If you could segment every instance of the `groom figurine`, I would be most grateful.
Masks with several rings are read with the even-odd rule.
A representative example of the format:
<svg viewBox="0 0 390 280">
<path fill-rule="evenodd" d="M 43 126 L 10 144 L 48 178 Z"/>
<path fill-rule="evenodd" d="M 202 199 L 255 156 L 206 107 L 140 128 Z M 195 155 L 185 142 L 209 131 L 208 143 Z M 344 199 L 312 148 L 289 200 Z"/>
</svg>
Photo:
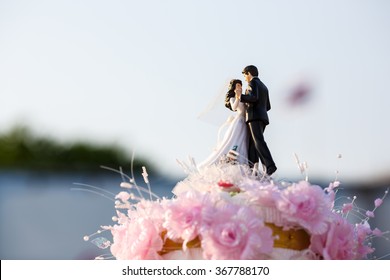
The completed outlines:
<svg viewBox="0 0 390 280">
<path fill-rule="evenodd" d="M 248 86 L 244 95 L 240 92 L 236 92 L 236 98 L 239 98 L 241 102 L 245 103 L 246 107 L 246 120 L 249 130 L 248 160 L 251 167 L 260 160 L 265 167 L 267 175 L 272 175 L 277 169 L 267 145 L 264 139 L 263 133 L 265 128 L 269 123 L 267 111 L 271 109 L 268 90 L 266 86 L 262 83 L 258 77 L 258 70 L 256 66 L 250 65 L 245 67 L 242 73 L 245 79 L 248 83 Z"/>
</svg>

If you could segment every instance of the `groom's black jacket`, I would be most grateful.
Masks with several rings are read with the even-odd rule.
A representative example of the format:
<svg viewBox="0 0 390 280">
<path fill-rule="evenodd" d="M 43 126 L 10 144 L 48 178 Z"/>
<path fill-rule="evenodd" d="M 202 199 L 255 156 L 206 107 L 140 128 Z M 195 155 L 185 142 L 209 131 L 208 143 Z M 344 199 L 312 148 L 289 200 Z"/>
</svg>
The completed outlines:
<svg viewBox="0 0 390 280">
<path fill-rule="evenodd" d="M 249 83 L 248 87 L 245 94 L 241 95 L 240 101 L 246 104 L 246 122 L 249 122 L 258 120 L 263 121 L 265 125 L 269 124 L 268 114 L 267 113 L 271 108 L 268 90 L 266 86 L 262 83 L 258 77 L 254 77 Z"/>
</svg>

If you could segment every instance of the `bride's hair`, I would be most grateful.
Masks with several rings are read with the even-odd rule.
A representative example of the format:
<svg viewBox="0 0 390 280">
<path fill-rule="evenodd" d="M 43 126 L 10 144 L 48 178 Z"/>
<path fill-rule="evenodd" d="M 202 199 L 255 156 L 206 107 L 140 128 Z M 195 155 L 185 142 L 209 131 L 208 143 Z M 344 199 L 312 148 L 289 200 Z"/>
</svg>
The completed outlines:
<svg viewBox="0 0 390 280">
<path fill-rule="evenodd" d="M 242 81 L 238 79 L 232 79 L 229 84 L 228 93 L 233 93 L 233 97 L 234 95 L 234 91 L 237 84 L 241 84 L 242 86 Z"/>
<path fill-rule="evenodd" d="M 242 85 L 242 81 L 238 79 L 232 79 L 229 84 L 228 92 L 227 93 L 225 99 L 225 106 L 231 110 L 232 110 L 230 102 L 230 98 L 235 97 L 234 89 L 235 90 L 237 84 L 238 84 Z"/>
</svg>

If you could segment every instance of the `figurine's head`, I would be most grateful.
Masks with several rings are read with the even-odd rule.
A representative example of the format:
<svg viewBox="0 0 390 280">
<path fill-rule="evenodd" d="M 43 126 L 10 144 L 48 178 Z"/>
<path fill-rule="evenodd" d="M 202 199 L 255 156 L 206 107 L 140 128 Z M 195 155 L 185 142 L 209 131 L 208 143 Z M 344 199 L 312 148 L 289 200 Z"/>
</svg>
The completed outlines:
<svg viewBox="0 0 390 280">
<path fill-rule="evenodd" d="M 234 90 L 235 90 L 237 85 L 241 86 L 242 88 L 242 81 L 238 79 L 232 79 L 229 84 L 229 86 L 228 91 L 229 95 L 235 96 Z"/>
<path fill-rule="evenodd" d="M 248 83 L 253 77 L 257 77 L 259 73 L 257 67 L 253 65 L 248 65 L 250 66 L 247 66 L 243 69 L 242 74 L 244 74 L 245 79 Z"/>
</svg>

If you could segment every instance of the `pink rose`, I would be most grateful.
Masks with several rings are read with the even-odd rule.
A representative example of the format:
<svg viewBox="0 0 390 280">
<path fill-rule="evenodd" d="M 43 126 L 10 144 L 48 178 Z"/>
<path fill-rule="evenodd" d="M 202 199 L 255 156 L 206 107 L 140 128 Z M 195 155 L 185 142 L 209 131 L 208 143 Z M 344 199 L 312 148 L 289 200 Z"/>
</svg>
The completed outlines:
<svg viewBox="0 0 390 280">
<path fill-rule="evenodd" d="M 245 194 L 248 198 L 248 200 L 251 204 L 260 206 L 265 207 L 275 207 L 275 202 L 279 200 L 280 196 L 280 191 L 277 186 L 270 184 L 268 185 L 260 186 L 256 188 L 250 189 L 249 190 L 245 192 Z"/>
<path fill-rule="evenodd" d="M 307 181 L 302 181 L 297 184 L 292 185 L 281 192 L 281 198 L 276 203 L 278 210 L 282 213 L 282 217 L 291 222 L 295 223 L 309 231 L 312 234 L 320 234 L 325 232 L 328 226 L 326 221 L 329 221 L 331 212 L 331 202 L 329 198 L 319 186 L 311 185 Z"/>
<path fill-rule="evenodd" d="M 120 260 L 139 259 L 160 259 L 160 255 L 157 253 L 162 250 L 163 242 L 161 237 L 162 225 L 162 208 L 159 202 L 146 200 L 142 200 L 136 204 L 132 210 L 129 210 L 127 215 L 117 211 L 118 220 L 118 224 L 111 227 L 111 232 L 113 236 L 113 242 L 111 246 L 111 252 L 115 258 Z"/>
<path fill-rule="evenodd" d="M 270 253 L 273 248 L 273 243 L 272 230 L 264 225 L 263 221 L 258 217 L 255 214 L 249 207 L 229 204 L 225 205 L 221 205 L 217 208 L 207 208 L 204 212 L 204 222 L 201 231 L 201 241 L 205 259 L 261 259 L 263 254 Z"/>
<path fill-rule="evenodd" d="M 185 250 L 187 242 L 188 242 L 194 239 L 198 236 L 200 227 L 202 222 L 202 209 L 210 205 L 211 205 L 207 195 L 194 191 L 188 191 L 172 201 L 166 201 L 165 207 L 165 218 L 163 226 L 167 231 L 167 237 L 173 240 L 183 240 L 183 249 Z"/>
<path fill-rule="evenodd" d="M 329 224 L 329 229 L 327 232 L 320 235 L 313 235 L 311 238 L 311 242 L 310 249 L 315 253 L 320 255 L 327 260 L 351 260 L 364 258 L 367 254 L 372 252 L 372 249 L 364 244 L 368 234 L 367 228 L 359 224 L 356 228 L 346 220 L 334 213 L 334 221 Z"/>
<path fill-rule="evenodd" d="M 163 243 L 159 232 L 152 221 L 148 219 L 142 219 L 140 218 L 121 225 L 115 225 L 111 230 L 113 237 L 113 243 L 111 246 L 111 252 L 116 259 L 121 260 L 135 260 L 158 259 L 162 259 L 158 253 L 162 249 Z"/>
</svg>

